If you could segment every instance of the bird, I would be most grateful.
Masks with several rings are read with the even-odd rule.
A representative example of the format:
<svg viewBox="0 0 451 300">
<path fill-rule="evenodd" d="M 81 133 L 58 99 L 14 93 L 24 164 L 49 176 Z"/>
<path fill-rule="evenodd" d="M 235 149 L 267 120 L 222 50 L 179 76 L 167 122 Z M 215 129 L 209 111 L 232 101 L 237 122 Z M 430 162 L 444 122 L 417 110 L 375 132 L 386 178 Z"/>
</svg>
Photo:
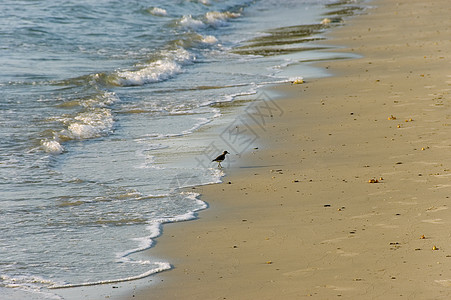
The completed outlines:
<svg viewBox="0 0 451 300">
<path fill-rule="evenodd" d="M 221 163 L 225 158 L 227 153 L 228 155 L 229 153 L 228 151 L 224 151 L 223 153 L 211 161 L 214 162 L 218 162 L 218 167 L 221 168 L 222 168 Z"/>
</svg>

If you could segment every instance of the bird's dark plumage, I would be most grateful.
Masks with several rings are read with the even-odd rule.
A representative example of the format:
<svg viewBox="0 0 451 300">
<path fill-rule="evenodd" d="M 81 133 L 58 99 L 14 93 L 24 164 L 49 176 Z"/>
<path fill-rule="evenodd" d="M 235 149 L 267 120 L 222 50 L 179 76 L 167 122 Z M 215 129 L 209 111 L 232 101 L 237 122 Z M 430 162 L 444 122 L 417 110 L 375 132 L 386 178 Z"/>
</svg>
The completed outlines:
<svg viewBox="0 0 451 300">
<path fill-rule="evenodd" d="M 224 151 L 223 153 L 211 161 L 214 162 L 218 162 L 218 167 L 220 167 L 221 169 L 222 165 L 221 167 L 221 162 L 225 160 L 226 154 L 230 154 L 229 153 L 228 151 Z"/>
</svg>

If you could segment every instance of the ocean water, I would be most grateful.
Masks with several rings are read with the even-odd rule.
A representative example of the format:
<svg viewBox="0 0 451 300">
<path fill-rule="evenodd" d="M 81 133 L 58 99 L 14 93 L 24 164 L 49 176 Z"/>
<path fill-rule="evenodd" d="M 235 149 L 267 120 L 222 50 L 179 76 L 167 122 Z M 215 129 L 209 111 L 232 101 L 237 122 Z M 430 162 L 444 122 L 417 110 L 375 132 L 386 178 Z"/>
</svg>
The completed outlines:
<svg viewBox="0 0 451 300">
<path fill-rule="evenodd" d="M 181 187 L 219 182 L 225 172 L 210 161 L 226 148 L 235 146 L 222 137 L 204 133 L 207 128 L 223 125 L 233 119 L 233 104 L 240 98 L 258 98 L 259 87 L 296 79 L 325 76 L 325 71 L 310 67 L 308 62 L 346 57 L 322 51 L 315 43 L 329 27 L 342 25 L 342 18 L 360 10 L 359 4 L 353 1 L 311 0 L 169 0 L 120 1 L 116 0 L 2 0 L 0 6 L 0 299 L 61 299 L 57 292 L 59 288 L 92 285 L 138 279 L 171 268 L 171 261 L 160 261 L 141 253 L 153 245 L 165 222 L 176 222 L 196 218 L 196 212 L 207 207 L 197 194 L 180 190 Z M 238 159 L 237 152 L 249 150 L 239 146 L 225 166 Z"/>
</svg>

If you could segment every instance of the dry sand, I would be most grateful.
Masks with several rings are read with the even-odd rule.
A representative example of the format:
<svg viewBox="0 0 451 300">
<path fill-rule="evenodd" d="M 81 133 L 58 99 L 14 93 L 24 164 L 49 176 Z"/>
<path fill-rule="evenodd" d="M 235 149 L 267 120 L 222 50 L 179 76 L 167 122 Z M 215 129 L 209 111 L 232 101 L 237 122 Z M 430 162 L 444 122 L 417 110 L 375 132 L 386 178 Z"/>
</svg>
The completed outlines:
<svg viewBox="0 0 451 300">
<path fill-rule="evenodd" d="M 352 18 L 347 25 L 333 30 L 327 44 L 344 46 L 343 51 L 359 54 L 364 58 L 323 63 L 335 76 L 298 85 L 285 85 L 276 87 L 287 96 L 277 101 L 280 110 L 271 118 L 266 116 L 263 127 L 254 126 L 264 146 L 240 158 L 232 156 L 234 163 L 227 171 L 224 183 L 201 188 L 203 198 L 211 207 L 199 214 L 199 220 L 165 226 L 164 233 L 151 253 L 171 262 L 175 269 L 158 275 L 159 285 L 128 295 L 128 299 L 312 299 L 451 299 L 451 213 L 450 209 L 451 183 L 451 5 L 449 0 L 381 0 L 372 2 L 375 6 L 365 15 Z M 369 183 L 369 179 L 377 179 L 378 183 Z"/>
</svg>

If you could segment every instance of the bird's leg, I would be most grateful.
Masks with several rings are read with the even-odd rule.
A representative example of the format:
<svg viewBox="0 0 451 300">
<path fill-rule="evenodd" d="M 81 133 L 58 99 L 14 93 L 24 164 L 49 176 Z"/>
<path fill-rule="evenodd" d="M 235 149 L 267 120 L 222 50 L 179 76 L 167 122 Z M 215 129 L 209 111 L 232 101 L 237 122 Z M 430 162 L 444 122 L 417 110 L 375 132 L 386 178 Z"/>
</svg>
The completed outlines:
<svg viewBox="0 0 451 300">
<path fill-rule="evenodd" d="M 222 166 L 220 162 L 218 162 L 218 168 L 222 168 Z"/>
</svg>

